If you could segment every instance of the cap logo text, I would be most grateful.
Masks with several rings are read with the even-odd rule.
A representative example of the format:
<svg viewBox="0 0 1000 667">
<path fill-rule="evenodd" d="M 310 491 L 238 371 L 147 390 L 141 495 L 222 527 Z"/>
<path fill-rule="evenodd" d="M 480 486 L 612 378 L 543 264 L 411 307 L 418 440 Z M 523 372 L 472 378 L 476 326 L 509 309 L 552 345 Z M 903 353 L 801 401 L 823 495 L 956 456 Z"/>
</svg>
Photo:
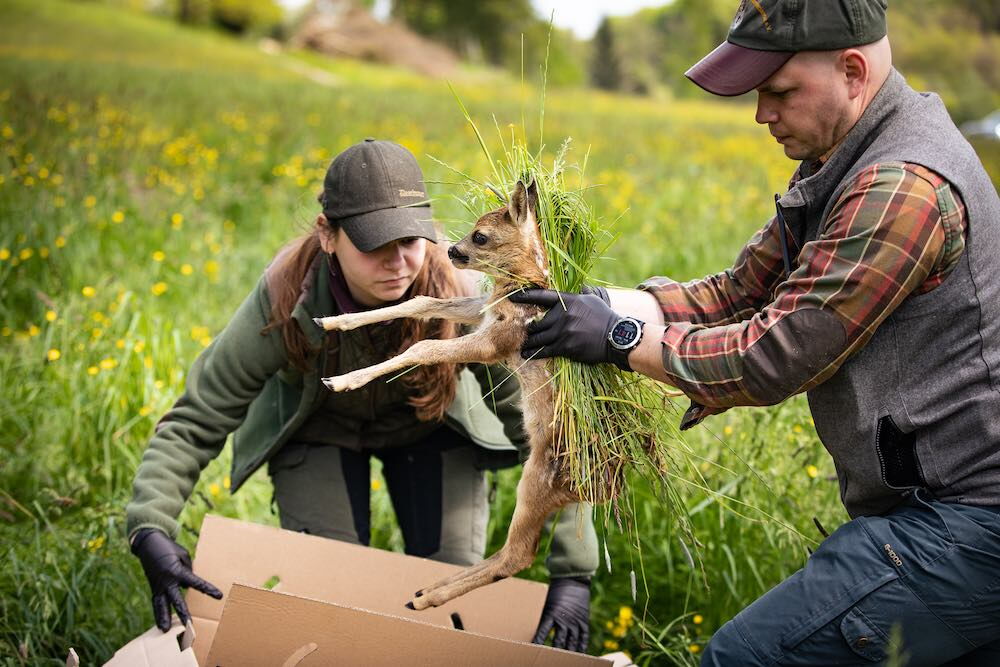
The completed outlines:
<svg viewBox="0 0 1000 667">
<path fill-rule="evenodd" d="M 397 194 L 401 197 L 424 197 L 426 196 L 424 192 L 415 190 L 408 190 L 400 189 Z"/>
</svg>

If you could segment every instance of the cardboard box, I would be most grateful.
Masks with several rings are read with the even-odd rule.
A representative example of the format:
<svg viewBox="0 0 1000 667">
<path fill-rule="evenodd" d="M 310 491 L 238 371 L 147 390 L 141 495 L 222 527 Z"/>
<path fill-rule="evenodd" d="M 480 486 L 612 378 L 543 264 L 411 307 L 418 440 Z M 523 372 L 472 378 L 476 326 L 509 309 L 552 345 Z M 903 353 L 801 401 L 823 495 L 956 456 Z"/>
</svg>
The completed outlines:
<svg viewBox="0 0 1000 667">
<path fill-rule="evenodd" d="M 186 599 L 193 621 L 193 632 L 177 625 L 165 634 L 154 628 L 119 650 L 107 665 L 225 666 L 272 665 L 279 667 L 331 665 L 551 665 L 555 667 L 610 667 L 609 661 L 530 643 L 544 603 L 546 585 L 514 578 L 483 587 L 437 608 L 418 612 L 404 607 L 415 591 L 462 569 L 457 566 L 210 515 L 204 519 L 193 565 L 196 573 L 221 589 L 225 595 L 221 602 L 190 590 Z"/>
</svg>

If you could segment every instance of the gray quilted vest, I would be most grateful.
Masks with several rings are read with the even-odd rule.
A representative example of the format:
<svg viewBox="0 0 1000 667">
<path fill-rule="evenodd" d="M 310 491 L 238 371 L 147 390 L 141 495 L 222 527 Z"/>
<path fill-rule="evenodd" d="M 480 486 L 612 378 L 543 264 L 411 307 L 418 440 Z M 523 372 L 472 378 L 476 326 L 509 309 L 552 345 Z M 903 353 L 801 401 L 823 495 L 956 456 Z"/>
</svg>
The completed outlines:
<svg viewBox="0 0 1000 667">
<path fill-rule="evenodd" d="M 801 243 L 817 238 L 832 207 L 850 180 L 863 170 L 877 163 L 904 162 L 922 165 L 945 177 L 964 200 L 967 214 L 966 250 L 939 288 L 907 298 L 878 328 L 868 343 L 827 380 L 807 393 L 818 434 L 835 461 L 843 503 L 852 517 L 887 513 L 916 488 L 925 488 L 941 501 L 1000 506 L 1000 199 L 976 154 L 958 131 L 937 95 L 915 93 L 894 70 L 863 116 L 819 172 L 794 184 L 779 202 L 790 230 Z"/>
</svg>

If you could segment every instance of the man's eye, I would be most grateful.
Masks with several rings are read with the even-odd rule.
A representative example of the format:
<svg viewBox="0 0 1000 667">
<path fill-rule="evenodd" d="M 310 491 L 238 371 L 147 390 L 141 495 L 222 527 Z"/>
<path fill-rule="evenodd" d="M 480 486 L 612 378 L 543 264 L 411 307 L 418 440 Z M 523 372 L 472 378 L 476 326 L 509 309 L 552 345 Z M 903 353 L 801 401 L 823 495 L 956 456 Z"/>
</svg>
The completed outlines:
<svg viewBox="0 0 1000 667">
<path fill-rule="evenodd" d="M 478 231 L 473 233 L 472 238 L 473 243 L 477 245 L 485 245 L 489 239 L 485 235 Z"/>
<path fill-rule="evenodd" d="M 414 244 L 418 241 L 419 237 L 409 237 L 400 239 L 400 243 L 405 246 L 410 246 Z"/>
</svg>

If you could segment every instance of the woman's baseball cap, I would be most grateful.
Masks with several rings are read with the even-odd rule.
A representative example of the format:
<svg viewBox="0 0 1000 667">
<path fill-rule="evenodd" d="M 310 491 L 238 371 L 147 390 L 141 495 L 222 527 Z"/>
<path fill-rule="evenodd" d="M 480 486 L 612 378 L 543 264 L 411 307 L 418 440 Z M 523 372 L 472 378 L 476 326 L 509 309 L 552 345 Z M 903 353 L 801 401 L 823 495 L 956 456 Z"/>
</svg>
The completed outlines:
<svg viewBox="0 0 1000 667">
<path fill-rule="evenodd" d="M 741 0 L 729 32 L 727 40 L 687 71 L 686 76 L 699 86 L 711 93 L 723 96 L 740 95 L 759 87 L 799 51 L 835 50 L 859 46 L 880 40 L 887 34 L 886 23 L 887 0 Z"/>
<path fill-rule="evenodd" d="M 396 143 L 369 138 L 344 150 L 331 163 L 325 176 L 323 191 L 319 198 L 325 217 L 336 222 L 360 251 L 369 252 L 387 243 L 404 238 L 421 237 L 437 243 L 437 233 L 432 220 L 430 202 L 426 194 L 422 172 L 413 155 L 405 148 Z"/>
</svg>

